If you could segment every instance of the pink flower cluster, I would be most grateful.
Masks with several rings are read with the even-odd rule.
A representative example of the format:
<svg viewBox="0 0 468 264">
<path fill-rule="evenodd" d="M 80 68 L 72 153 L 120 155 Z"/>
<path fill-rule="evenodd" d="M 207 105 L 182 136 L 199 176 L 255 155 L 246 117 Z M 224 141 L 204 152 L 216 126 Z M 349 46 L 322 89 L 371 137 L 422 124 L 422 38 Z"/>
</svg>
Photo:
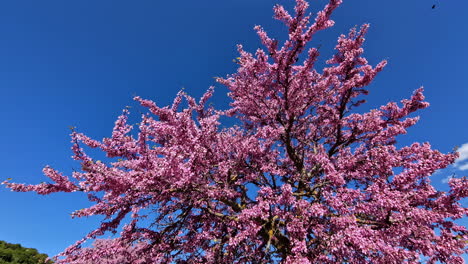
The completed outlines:
<svg viewBox="0 0 468 264">
<path fill-rule="evenodd" d="M 111 137 L 98 141 L 76 132 L 72 132 L 74 158 L 81 163 L 82 170 L 67 177 L 48 167 L 43 170 L 53 183 L 30 185 L 5 182 L 14 191 L 34 191 L 40 194 L 81 191 L 86 194 L 95 205 L 72 213 L 76 218 L 103 214 L 107 219 L 85 238 L 63 252 L 57 263 L 386 263 L 417 263 L 423 255 L 429 262 L 462 263 L 460 255 L 467 251 L 468 231 L 453 221 L 467 215 L 468 210 L 459 201 L 468 196 L 468 181 L 464 179 L 451 179 L 449 192 L 437 191 L 430 183 L 430 175 L 454 162 L 458 153 L 441 154 L 427 143 L 417 143 L 401 148 L 395 147 L 396 138 L 418 121 L 409 114 L 428 106 L 420 89 L 400 104 L 392 102 L 366 113 L 352 112 L 364 102 L 363 98 L 368 92 L 365 88 L 385 66 L 385 60 L 372 67 L 362 55 L 364 38 L 368 24 L 339 37 L 335 54 L 320 72 L 313 68 L 320 51 L 313 47 L 306 50 L 316 32 L 332 26 L 331 13 L 341 4 L 340 0 L 331 0 L 312 22 L 307 10 L 309 4 L 304 0 L 296 0 L 295 14 L 291 15 L 281 5 L 274 8 L 275 18 L 284 22 L 289 30 L 289 37 L 281 46 L 260 27 L 255 27 L 266 50 L 258 49 L 254 55 L 237 46 L 240 53 L 238 73 L 216 80 L 227 87 L 232 100 L 230 109 L 223 111 L 204 106 L 214 91 L 211 87 L 198 102 L 182 92 L 177 95 L 172 106 L 162 107 L 136 96 L 135 101 L 148 108 L 149 113 L 142 116 L 136 134 L 127 120 L 127 109 L 117 120 Z M 120 232 L 120 237 L 110 240 L 96 240 L 92 248 L 80 248 L 84 240 L 97 238 L 108 232 Z M 86 154 L 84 147 L 101 149 L 111 161 L 105 162 L 97 161 Z M 220 128 L 220 116 L 236 117 L 240 124 L 227 128 Z M 117 229 L 125 219 L 132 219 L 122 230 Z M 308 56 L 301 61 L 300 54 L 305 52 Z M 185 108 L 181 107 L 183 99 L 187 103 Z"/>
</svg>

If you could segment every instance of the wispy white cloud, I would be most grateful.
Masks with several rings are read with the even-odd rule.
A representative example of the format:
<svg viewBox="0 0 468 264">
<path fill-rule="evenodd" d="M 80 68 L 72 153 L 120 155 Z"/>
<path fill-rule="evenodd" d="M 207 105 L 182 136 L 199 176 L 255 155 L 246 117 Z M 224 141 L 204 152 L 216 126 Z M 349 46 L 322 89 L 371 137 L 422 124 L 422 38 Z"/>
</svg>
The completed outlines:
<svg viewBox="0 0 468 264">
<path fill-rule="evenodd" d="M 438 174 L 442 174 L 440 173 L 446 174 L 450 173 L 450 175 L 442 176 L 440 180 L 443 183 L 447 184 L 452 178 L 457 177 L 457 174 L 464 173 L 459 171 L 467 171 L 468 169 L 468 142 L 467 142 L 458 147 L 456 151 L 459 153 L 459 156 L 452 165 L 444 169 L 438 170 L 432 175 Z"/>
<path fill-rule="evenodd" d="M 466 143 L 462 145 L 460 146 L 462 147 L 458 148 L 457 152 L 459 152 L 459 158 L 457 158 L 454 164 L 455 167 L 459 170 L 468 170 L 468 143 Z"/>
<path fill-rule="evenodd" d="M 449 175 L 451 176 L 448 176 L 442 179 L 441 182 L 444 183 L 448 183 L 450 180 L 451 179 L 453 178 L 453 175 Z"/>
<path fill-rule="evenodd" d="M 460 170 L 468 170 L 468 163 L 464 164 L 456 167 Z"/>
</svg>

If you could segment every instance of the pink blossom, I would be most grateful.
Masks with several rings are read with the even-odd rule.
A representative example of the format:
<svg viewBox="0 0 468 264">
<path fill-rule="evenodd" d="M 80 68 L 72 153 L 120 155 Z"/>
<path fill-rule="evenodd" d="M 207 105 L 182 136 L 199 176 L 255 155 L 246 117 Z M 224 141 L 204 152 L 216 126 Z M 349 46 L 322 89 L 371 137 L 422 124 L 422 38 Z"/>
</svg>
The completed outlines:
<svg viewBox="0 0 468 264">
<path fill-rule="evenodd" d="M 103 215 L 105 219 L 100 226 L 58 256 L 57 263 L 347 263 L 418 263 L 423 255 L 429 262 L 462 263 L 460 255 L 467 252 L 468 231 L 454 220 L 466 217 L 468 210 L 459 203 L 461 199 L 468 197 L 468 182 L 466 178 L 449 180 L 449 192 L 438 191 L 431 184 L 429 175 L 454 163 L 457 153 L 444 154 L 433 149 L 429 143 L 417 143 L 400 148 L 395 145 L 397 136 L 403 135 L 419 118 L 408 116 L 429 105 L 424 99 L 422 87 L 400 103 L 390 102 L 380 108 L 361 113 L 353 111 L 365 102 L 366 87 L 386 65 L 385 60 L 372 67 L 363 56 L 363 45 L 369 25 L 351 29 L 349 34 L 340 36 L 333 55 L 324 69 L 316 70 L 314 64 L 319 54 L 318 48 L 310 48 L 304 61 L 300 56 L 311 42 L 315 33 L 333 25 L 331 14 L 342 2 L 338 0 L 331 0 L 313 21 L 307 12 L 308 4 L 305 0 L 297 0 L 293 16 L 281 6 L 274 7 L 275 18 L 284 22 L 288 29 L 288 38 L 282 45 L 273 39 L 259 26 L 254 27 L 266 49 L 250 53 L 239 44 L 238 72 L 216 81 L 229 89 L 230 108 L 222 111 L 205 106 L 215 91 L 211 87 L 198 101 L 183 92 L 178 93 L 171 106 L 161 107 L 152 101 L 137 97 L 133 98 L 150 112 L 144 114 L 136 132 L 128 122 L 129 110 L 125 110 L 117 119 L 111 136 L 98 141 L 73 131 L 72 136 L 73 158 L 81 163 L 81 170 L 68 177 L 49 167 L 44 168 L 44 174 L 53 182 L 32 185 L 4 182 L 11 190 L 20 192 L 33 191 L 43 195 L 55 192 L 84 192 L 94 205 L 74 212 L 73 217 Z M 108 161 L 95 160 L 85 152 L 90 148 L 99 149 L 107 155 Z M 224 116 L 238 118 L 240 124 L 223 129 L 220 120 Z M 98 239 L 109 233 L 119 234 L 115 239 Z M 80 248 L 89 239 L 96 239 L 92 247 Z"/>
</svg>

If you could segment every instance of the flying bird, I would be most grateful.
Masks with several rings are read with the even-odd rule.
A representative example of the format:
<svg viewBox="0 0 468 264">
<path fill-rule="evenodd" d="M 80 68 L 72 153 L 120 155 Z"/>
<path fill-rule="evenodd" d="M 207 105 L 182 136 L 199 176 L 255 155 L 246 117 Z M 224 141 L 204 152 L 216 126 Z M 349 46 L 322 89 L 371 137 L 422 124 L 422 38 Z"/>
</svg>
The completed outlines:
<svg viewBox="0 0 468 264">
<path fill-rule="evenodd" d="M 436 5 L 434 5 L 436 4 L 432 5 L 432 9 L 435 9 Z"/>
</svg>

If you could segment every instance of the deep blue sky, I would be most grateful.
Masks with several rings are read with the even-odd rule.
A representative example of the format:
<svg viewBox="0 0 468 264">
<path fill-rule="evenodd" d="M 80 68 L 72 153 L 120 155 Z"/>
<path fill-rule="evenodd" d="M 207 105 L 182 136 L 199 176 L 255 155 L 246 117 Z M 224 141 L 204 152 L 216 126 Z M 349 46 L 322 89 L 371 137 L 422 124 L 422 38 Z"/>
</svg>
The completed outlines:
<svg viewBox="0 0 468 264">
<path fill-rule="evenodd" d="M 272 19 L 272 7 L 277 2 L 291 6 L 292 0 L 281 0 L 125 1 L 112 0 L 90 1 L 36 1 L 16 0 L 0 2 L 0 123 L 1 167 L 0 180 L 11 177 L 16 182 L 38 183 L 46 180 L 40 170 L 48 164 L 67 174 L 80 166 L 71 160 L 69 126 L 76 126 L 78 130 L 98 139 L 109 136 L 115 119 L 126 105 L 136 106 L 131 97 L 136 95 L 155 100 L 159 105 L 168 104 L 182 86 L 190 94 L 198 97 L 214 82 L 213 77 L 234 73 L 237 65 L 231 61 L 237 56 L 235 44 L 241 43 L 251 52 L 260 46 L 252 26 L 259 24 L 264 26 L 271 36 L 284 39 L 285 30 L 281 23 Z M 468 31 L 466 21 L 468 1 L 454 0 L 438 1 L 434 0 L 346 1 L 333 15 L 336 24 L 333 28 L 318 34 L 315 43 L 322 44 L 321 50 L 325 56 L 330 55 L 339 34 L 345 33 L 353 26 L 368 22 L 372 24 L 365 46 L 368 59 L 374 64 L 381 59 L 388 59 L 389 64 L 371 86 L 368 108 L 375 108 L 391 100 L 398 100 L 409 97 L 413 90 L 424 84 L 431 107 L 420 112 L 421 121 L 400 139 L 400 145 L 428 141 L 437 149 L 447 153 L 456 145 L 468 143 L 467 122 Z M 13 193 L 2 187 L 0 191 L 1 206 L 0 239 L 33 247 L 50 255 L 56 254 L 97 226 L 99 219 L 71 219 L 69 213 L 86 206 L 86 197 L 80 194 L 59 194 L 43 197 L 27 193 Z M 443 179 L 453 172 L 458 176 L 466 175 L 462 160 L 459 165 L 431 177 L 437 188 L 444 188 Z M 226 87 L 217 85 L 214 105 L 224 108 L 228 102 Z M 313 12 L 327 1 L 313 1 Z M 468 144 L 464 155 L 468 161 Z"/>
</svg>

